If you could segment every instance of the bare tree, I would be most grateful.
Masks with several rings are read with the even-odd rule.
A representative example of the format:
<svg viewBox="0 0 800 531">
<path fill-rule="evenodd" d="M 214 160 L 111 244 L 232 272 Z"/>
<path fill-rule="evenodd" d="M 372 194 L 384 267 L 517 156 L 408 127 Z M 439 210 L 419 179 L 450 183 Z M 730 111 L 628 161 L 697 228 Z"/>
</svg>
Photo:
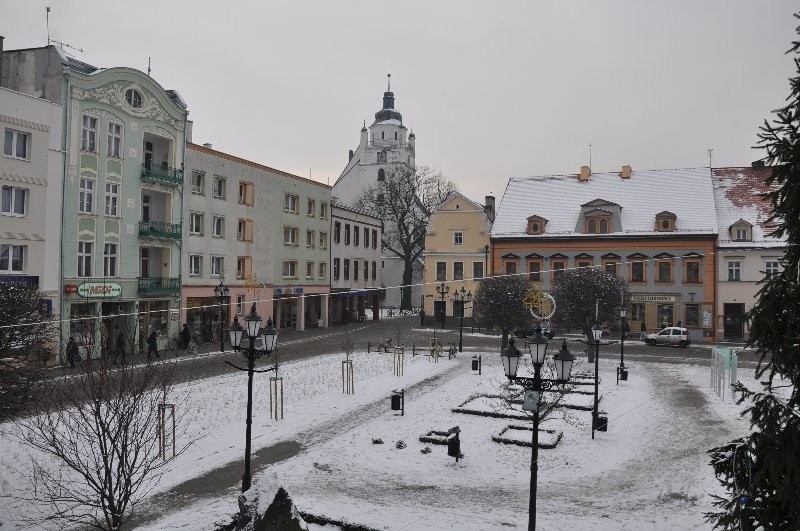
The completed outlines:
<svg viewBox="0 0 800 531">
<path fill-rule="evenodd" d="M 32 397 L 32 389 L 41 376 L 41 369 L 52 347 L 58 327 L 52 322 L 52 318 L 41 311 L 41 302 L 45 296 L 37 287 L 0 281 L 0 421 L 10 418 L 23 408 Z"/>
<path fill-rule="evenodd" d="M 382 240 L 382 249 L 404 261 L 402 285 L 407 286 L 412 284 L 414 265 L 423 252 L 426 229 L 431 213 L 458 188 L 441 174 L 427 167 L 414 168 L 399 167 L 387 172 L 384 180 L 366 188 L 355 202 L 355 207 L 384 220 L 384 228 Z M 411 310 L 411 289 L 402 289 L 401 310 Z"/>
<path fill-rule="evenodd" d="M 51 458 L 34 460 L 30 471 L 31 483 L 36 486 L 32 501 L 43 504 L 48 518 L 104 530 L 119 530 L 130 516 L 134 507 L 157 482 L 169 462 L 189 447 L 185 442 L 173 449 L 172 434 L 181 440 L 180 434 L 175 434 L 171 417 L 162 432 L 162 415 L 173 393 L 171 364 L 126 365 L 114 367 L 109 358 L 89 358 L 81 366 L 81 372 L 73 377 L 46 382 L 50 407 L 43 413 L 16 421 L 20 440 Z M 176 426 L 185 426 L 176 418 Z"/>
</svg>

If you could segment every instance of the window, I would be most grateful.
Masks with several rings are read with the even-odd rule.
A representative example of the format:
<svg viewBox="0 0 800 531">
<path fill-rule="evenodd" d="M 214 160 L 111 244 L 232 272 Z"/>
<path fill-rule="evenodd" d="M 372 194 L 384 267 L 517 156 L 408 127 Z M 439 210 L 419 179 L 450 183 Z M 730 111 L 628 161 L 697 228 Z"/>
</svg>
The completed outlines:
<svg viewBox="0 0 800 531">
<path fill-rule="evenodd" d="M 285 193 L 284 211 L 290 213 L 298 213 L 298 198 L 296 195 L 286 194 Z"/>
<path fill-rule="evenodd" d="M 339 245 L 340 241 L 341 223 L 339 222 L 334 222 L 334 243 Z"/>
<path fill-rule="evenodd" d="M 529 234 L 534 235 L 543 234 L 544 230 L 547 220 L 539 216 L 534 215 L 527 218 L 527 222 L 526 233 Z"/>
<path fill-rule="evenodd" d="M 605 273 L 614 277 L 618 276 L 619 260 L 618 258 L 608 258 L 603 260 L 603 269 Z"/>
<path fill-rule="evenodd" d="M 142 96 L 140 92 L 134 89 L 128 89 L 125 93 L 125 97 L 126 101 L 131 107 L 138 108 L 142 107 Z"/>
<path fill-rule="evenodd" d="M 446 274 L 446 262 L 436 262 L 436 281 L 447 281 Z"/>
<path fill-rule="evenodd" d="M 464 266 L 463 262 L 453 262 L 453 276 L 454 280 L 464 280 Z"/>
<path fill-rule="evenodd" d="M 670 259 L 661 259 L 657 261 L 657 273 L 656 282 L 661 283 L 672 283 L 673 281 L 672 273 L 673 267 L 673 261 Z"/>
<path fill-rule="evenodd" d="M 354 246 L 358 246 L 360 241 L 360 231 L 358 227 L 354 225 L 353 228 L 353 244 Z"/>
<path fill-rule="evenodd" d="M 210 275 L 213 277 L 217 277 L 222 275 L 224 270 L 224 256 L 217 256 L 211 255 L 211 264 Z"/>
<path fill-rule="evenodd" d="M 200 172 L 193 172 L 191 179 L 191 192 L 194 194 L 204 194 L 204 174 Z"/>
<path fill-rule="evenodd" d="M 593 261 L 584 259 L 582 260 L 578 260 L 576 264 L 576 268 L 582 269 L 591 268 L 592 266 L 592 262 Z"/>
<path fill-rule="evenodd" d="M 4 150 L 4 155 L 8 157 L 27 160 L 28 158 L 30 135 L 22 132 L 9 129 L 5 129 Z"/>
<path fill-rule="evenodd" d="M 687 303 L 685 306 L 685 318 L 684 322 L 685 326 L 690 327 L 698 327 L 700 323 L 699 318 L 700 313 L 699 310 L 699 304 L 693 304 Z"/>
<path fill-rule="evenodd" d="M 727 261 L 728 271 L 728 281 L 741 281 L 741 261 Z"/>
<path fill-rule="evenodd" d="M 78 253 L 77 276 L 80 277 L 92 277 L 92 242 L 86 242 L 78 241 Z"/>
<path fill-rule="evenodd" d="M 244 314 L 245 304 L 245 296 L 243 295 L 237 295 L 236 297 L 237 311 L 238 314 Z"/>
<path fill-rule="evenodd" d="M 118 183 L 106 182 L 105 187 L 105 215 L 116 217 L 118 216 L 118 207 L 119 185 Z"/>
<path fill-rule="evenodd" d="M 474 279 L 478 279 L 483 278 L 484 274 L 484 263 L 482 262 L 473 262 L 473 277 Z"/>
<path fill-rule="evenodd" d="M 334 258 L 333 261 L 333 279 L 335 280 L 339 280 L 340 274 L 340 259 L 338 258 Z"/>
<path fill-rule="evenodd" d="M 529 277 L 530 281 L 535 282 L 541 282 L 541 270 L 542 264 L 541 260 L 529 260 L 528 265 Z"/>
<path fill-rule="evenodd" d="M 189 255 L 189 276 L 200 276 L 202 273 L 202 255 Z"/>
<path fill-rule="evenodd" d="M 631 303 L 631 309 L 629 317 L 629 321 L 644 321 L 646 316 L 646 305 L 643 303 Z"/>
<path fill-rule="evenodd" d="M 363 278 L 364 280 L 368 280 L 369 276 L 369 262 L 366 260 L 364 260 L 363 265 Z"/>
<path fill-rule="evenodd" d="M 685 277 L 684 282 L 690 284 L 697 284 L 701 283 L 700 268 L 701 264 L 699 260 L 687 260 L 684 262 L 685 266 Z"/>
<path fill-rule="evenodd" d="M 769 279 L 775 276 L 779 273 L 779 261 L 775 260 L 765 260 L 765 279 Z"/>
<path fill-rule="evenodd" d="M 121 138 L 121 134 L 122 128 L 120 124 L 109 122 L 108 126 L 107 145 L 107 156 L 120 158 Z"/>
<path fill-rule="evenodd" d="M 377 249 L 377 234 L 378 234 L 376 229 L 373 229 L 372 232 L 372 247 L 373 249 Z"/>
<path fill-rule="evenodd" d="M 349 280 L 350 276 L 349 271 L 350 273 L 350 260 L 348 259 L 343 259 L 343 280 Z"/>
<path fill-rule="evenodd" d="M 226 178 L 221 176 L 216 176 L 216 174 L 213 178 L 214 180 L 213 185 L 212 194 L 214 198 L 222 199 L 226 199 Z"/>
<path fill-rule="evenodd" d="M 376 280 L 377 278 L 377 263 L 376 261 L 372 261 L 371 263 L 372 269 L 372 277 L 371 275 L 372 280 Z"/>
<path fill-rule="evenodd" d="M 668 211 L 663 211 L 657 214 L 656 213 L 655 224 L 655 230 L 660 232 L 675 231 L 676 227 L 677 216 L 675 214 Z"/>
<path fill-rule="evenodd" d="M 364 227 L 363 230 L 363 246 L 366 248 L 370 247 L 369 246 L 369 234 L 370 230 L 366 227 Z"/>
<path fill-rule="evenodd" d="M 88 115 L 84 115 L 82 121 L 82 151 L 96 152 L 96 148 L 97 118 Z"/>
<path fill-rule="evenodd" d="M 190 234 L 197 235 L 203 235 L 203 213 L 190 213 Z"/>
<path fill-rule="evenodd" d="M 283 278 L 297 278 L 297 261 L 292 260 L 288 260 L 283 262 Z"/>
<path fill-rule="evenodd" d="M 79 200 L 79 212 L 89 214 L 93 213 L 94 179 L 82 178 L 80 179 Z"/>
<path fill-rule="evenodd" d="M 327 263 L 323 262 L 319 262 L 318 273 L 318 278 L 322 280 L 323 279 L 327 278 Z"/>
<path fill-rule="evenodd" d="M 631 272 L 630 279 L 631 282 L 640 283 L 645 283 L 645 271 L 644 267 L 645 263 L 640 260 L 638 260 L 631 262 L 630 267 Z"/>
<path fill-rule="evenodd" d="M 327 219 L 328 217 L 328 204 L 323 202 L 320 206 L 320 219 Z"/>
<path fill-rule="evenodd" d="M 253 242 L 253 220 L 247 219 L 239 219 L 237 223 L 237 240 L 247 242 Z"/>
<path fill-rule="evenodd" d="M 26 188 L 22 188 L 9 186 L 2 186 L 2 214 L 20 216 L 26 215 L 27 211 L 27 203 L 28 191 Z"/>
<path fill-rule="evenodd" d="M 314 277 L 314 272 L 315 268 L 314 266 L 314 262 L 308 261 L 306 263 L 306 279 L 313 279 Z"/>
<path fill-rule="evenodd" d="M 219 216 L 212 216 L 212 228 L 211 233 L 212 237 L 224 237 L 224 218 Z"/>
<path fill-rule="evenodd" d="M 247 182 L 240 182 L 238 189 L 238 203 L 243 205 L 250 206 L 254 206 L 254 184 Z"/>
<path fill-rule="evenodd" d="M 504 262 L 505 268 L 505 274 L 508 275 L 515 275 L 517 272 L 517 261 L 515 260 L 507 260 Z"/>
<path fill-rule="evenodd" d="M 2 244 L 0 247 L 0 273 L 20 273 L 24 271 L 26 247 L 19 245 Z"/>
<path fill-rule="evenodd" d="M 344 244 L 349 246 L 350 242 L 350 224 L 345 224 L 344 233 Z"/>
<path fill-rule="evenodd" d="M 246 279 L 250 276 L 252 269 L 252 258 L 248 256 L 249 257 L 237 257 L 237 262 L 236 279 Z"/>
<path fill-rule="evenodd" d="M 328 233 L 326 232 L 320 232 L 319 244 L 319 248 L 324 250 L 328 248 Z"/>
<path fill-rule="evenodd" d="M 117 251 L 117 244 L 107 243 L 104 246 L 104 276 L 111 277 L 117 277 L 117 262 L 118 258 Z"/>
<path fill-rule="evenodd" d="M 307 216 L 310 217 L 314 217 L 316 214 L 316 207 L 315 200 L 311 199 L 307 199 Z"/>
<path fill-rule="evenodd" d="M 293 227 L 284 227 L 284 245 L 298 245 L 298 229 Z"/>
<path fill-rule="evenodd" d="M 453 244 L 456 245 L 463 245 L 463 232 L 459 231 L 457 231 L 453 233 Z"/>
<path fill-rule="evenodd" d="M 309 248 L 313 248 L 315 245 L 316 234 L 315 231 L 307 230 L 306 239 L 306 247 Z"/>
<path fill-rule="evenodd" d="M 358 282 L 359 278 L 359 265 L 358 260 L 353 260 L 353 280 Z"/>
<path fill-rule="evenodd" d="M 591 234 L 605 234 L 610 232 L 611 220 L 609 214 L 594 214 L 586 217 L 585 228 L 584 232 Z"/>
<path fill-rule="evenodd" d="M 150 260 L 150 249 L 146 247 L 142 247 L 140 250 L 140 277 L 150 277 L 149 273 L 150 267 L 149 268 Z"/>
<path fill-rule="evenodd" d="M 554 281 L 560 279 L 563 275 L 566 268 L 566 260 L 551 260 L 552 271 L 553 269 L 552 280 Z"/>
</svg>

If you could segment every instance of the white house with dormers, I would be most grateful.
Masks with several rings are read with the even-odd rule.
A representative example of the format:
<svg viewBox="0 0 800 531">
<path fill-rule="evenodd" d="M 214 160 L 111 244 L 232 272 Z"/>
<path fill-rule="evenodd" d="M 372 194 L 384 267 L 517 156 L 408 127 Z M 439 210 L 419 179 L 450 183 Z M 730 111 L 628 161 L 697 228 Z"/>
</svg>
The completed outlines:
<svg viewBox="0 0 800 531">
<path fill-rule="evenodd" d="M 717 336 L 724 339 L 743 340 L 748 337 L 749 331 L 743 315 L 751 309 L 756 300 L 761 281 L 782 269 L 781 260 L 785 253 L 787 243 L 785 238 L 770 236 L 772 230 L 769 221 L 772 212 L 770 203 L 760 195 L 769 191 L 764 181 L 772 171 L 768 166 L 714 168 L 712 175 L 715 206 L 719 235 L 717 244 L 718 262 L 718 275 Z"/>
<path fill-rule="evenodd" d="M 389 84 L 383 95 L 382 107 L 375 115 L 374 121 L 368 128 L 365 123 L 361 130 L 359 144 L 355 150 L 350 150 L 348 163 L 333 186 L 332 195 L 337 204 L 352 206 L 366 187 L 371 186 L 384 179 L 392 172 L 398 170 L 413 170 L 415 166 L 415 136 L 403 123 L 402 114 L 394 108 L 395 98 Z M 401 285 L 404 266 L 403 261 L 391 253 L 382 252 L 381 263 L 384 287 L 387 287 L 384 305 L 390 307 L 399 306 L 401 297 L 400 289 L 391 289 Z M 422 261 L 414 270 L 411 300 L 414 305 L 421 301 Z"/>
</svg>

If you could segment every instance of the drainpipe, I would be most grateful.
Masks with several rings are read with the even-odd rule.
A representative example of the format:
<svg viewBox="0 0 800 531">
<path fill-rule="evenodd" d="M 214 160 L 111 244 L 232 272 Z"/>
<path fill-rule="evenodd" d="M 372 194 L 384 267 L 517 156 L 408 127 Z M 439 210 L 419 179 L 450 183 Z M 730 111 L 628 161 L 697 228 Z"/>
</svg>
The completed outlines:
<svg viewBox="0 0 800 531">
<path fill-rule="evenodd" d="M 182 271 L 183 245 L 184 233 L 183 229 L 184 211 L 185 174 L 186 166 L 186 138 L 188 122 L 188 110 L 184 110 L 184 123 L 182 148 L 182 168 L 184 172 L 183 178 L 183 182 L 180 188 L 180 213 L 181 241 L 179 247 L 179 254 L 178 258 L 179 270 L 179 318 L 178 329 L 182 330 L 182 323 L 186 322 L 186 318 L 182 315 L 183 308 L 182 307 L 183 296 Z"/>
<path fill-rule="evenodd" d="M 69 155 L 68 146 L 69 130 L 71 125 L 68 119 L 70 115 L 71 105 L 71 90 L 70 79 L 66 68 L 63 68 L 63 74 L 65 81 L 65 90 L 63 110 L 62 129 L 62 148 L 63 154 L 60 209 L 61 209 L 61 229 L 59 235 L 59 248 L 61 258 L 59 264 L 59 317 L 62 321 L 59 327 L 59 341 L 58 360 L 59 364 L 64 364 L 64 318 L 66 305 L 64 289 L 64 255 L 63 232 L 65 217 L 65 190 L 67 182 Z M 69 327 L 71 324 L 68 319 L 65 325 Z"/>
</svg>

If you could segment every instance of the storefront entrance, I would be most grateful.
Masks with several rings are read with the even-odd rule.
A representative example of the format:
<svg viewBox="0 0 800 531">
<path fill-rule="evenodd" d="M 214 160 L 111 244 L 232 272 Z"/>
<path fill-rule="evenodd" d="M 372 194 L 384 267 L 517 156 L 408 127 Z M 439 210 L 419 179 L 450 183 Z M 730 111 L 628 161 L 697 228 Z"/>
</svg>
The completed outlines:
<svg viewBox="0 0 800 531">
<path fill-rule="evenodd" d="M 745 305 L 742 303 L 723 303 L 724 323 L 724 337 L 727 339 L 741 339 L 744 335 L 744 321 Z"/>
<path fill-rule="evenodd" d="M 214 297 L 188 297 L 187 302 L 186 318 L 192 336 L 196 342 L 212 342 L 219 343 L 220 326 L 220 303 L 218 298 Z M 228 328 L 229 320 L 230 297 L 224 297 L 222 307 L 222 318 L 223 328 Z"/>
</svg>

